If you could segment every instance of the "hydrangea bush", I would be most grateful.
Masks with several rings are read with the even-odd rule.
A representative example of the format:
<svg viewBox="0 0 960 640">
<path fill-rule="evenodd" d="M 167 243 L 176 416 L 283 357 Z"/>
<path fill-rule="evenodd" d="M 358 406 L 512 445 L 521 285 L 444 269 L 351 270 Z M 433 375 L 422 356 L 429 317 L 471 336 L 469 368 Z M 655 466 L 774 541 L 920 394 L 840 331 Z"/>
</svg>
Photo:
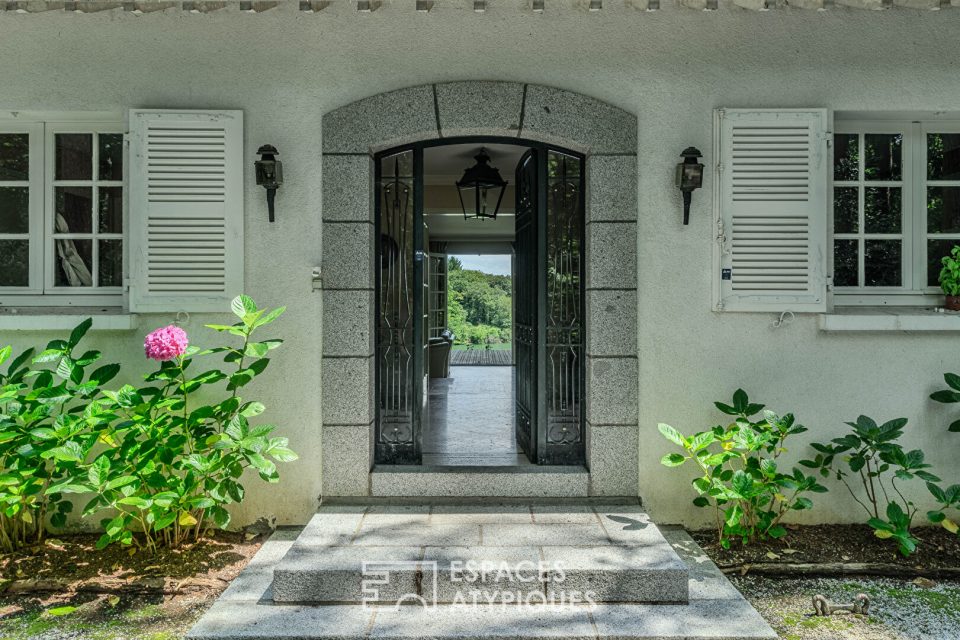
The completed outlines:
<svg viewBox="0 0 960 640">
<path fill-rule="evenodd" d="M 286 438 L 271 437 L 275 425 L 251 423 L 266 410 L 263 403 L 241 396 L 242 390 L 269 366 L 269 352 L 283 344 L 279 339 L 258 340 L 254 335 L 285 312 L 283 307 L 268 311 L 258 308 L 252 299 L 243 295 L 234 300 L 231 308 L 240 321 L 232 325 L 206 325 L 219 333 L 233 338 L 236 344 L 202 350 L 190 344 L 184 329 L 170 325 L 149 333 L 144 344 L 146 357 L 159 362 L 158 369 L 145 377 L 146 385 L 138 388 L 128 384 L 115 391 L 105 391 L 106 406 L 118 418 L 98 435 L 105 449 L 88 464 L 82 465 L 63 491 L 94 492 L 95 496 L 83 509 L 84 516 L 106 511 L 111 515 L 101 522 L 105 532 L 98 542 L 98 548 L 114 543 L 133 544 L 151 551 L 160 545 L 176 547 L 188 539 L 197 539 L 207 528 L 226 528 L 231 519 L 226 506 L 244 499 L 243 474 L 250 467 L 266 482 L 279 481 L 275 461 L 285 462 L 297 459 Z M 218 355 L 226 366 L 200 369 L 199 363 Z"/>
<path fill-rule="evenodd" d="M 226 527 L 231 520 L 226 506 L 244 499 L 243 475 L 251 468 L 266 482 L 278 481 L 276 463 L 297 459 L 285 438 L 271 436 L 275 426 L 258 422 L 266 406 L 243 395 L 247 386 L 269 366 L 269 353 L 283 343 L 277 339 L 259 339 L 260 331 L 283 314 L 284 308 L 260 310 L 251 298 L 240 295 L 230 306 L 240 321 L 231 325 L 206 325 L 233 343 L 203 350 L 191 345 L 186 331 L 173 324 L 148 333 L 144 341 L 145 356 L 159 364 L 140 387 L 125 385 L 113 391 L 102 388 L 120 372 L 119 364 L 92 367 L 101 357 L 100 351 L 78 351 L 78 345 L 93 323 L 88 318 L 65 340 L 54 340 L 35 358 L 31 349 L 13 358 L 12 347 L 0 347 L 0 366 L 8 362 L 6 373 L 0 372 L 0 549 L 9 551 L 43 538 L 47 522 L 62 528 L 74 505 L 65 494 L 94 494 L 82 511 L 83 516 L 106 513 L 99 548 L 116 542 L 152 551 L 159 546 L 176 546 L 214 527 Z M 203 369 L 198 364 L 215 358 L 223 362 Z"/>
<path fill-rule="evenodd" d="M 114 417 L 96 398 L 102 387 L 116 376 L 120 368 L 116 363 L 93 367 L 102 358 L 99 351 L 77 348 L 93 323 L 88 319 L 74 329 L 67 340 L 52 340 L 37 356 L 31 348 L 14 357 L 11 346 L 0 348 L 0 365 L 7 364 L 6 373 L 0 372 L 0 550 L 12 551 L 24 545 L 43 541 L 47 519 L 53 526 L 62 527 L 74 505 L 64 495 L 63 484 L 75 474 L 96 444 L 98 431 Z"/>
</svg>

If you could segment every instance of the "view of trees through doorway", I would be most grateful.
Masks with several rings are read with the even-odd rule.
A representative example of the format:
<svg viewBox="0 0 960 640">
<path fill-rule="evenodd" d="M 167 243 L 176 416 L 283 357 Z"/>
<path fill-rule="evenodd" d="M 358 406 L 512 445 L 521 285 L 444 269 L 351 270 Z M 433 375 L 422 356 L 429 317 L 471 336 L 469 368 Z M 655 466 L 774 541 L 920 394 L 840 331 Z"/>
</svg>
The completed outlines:
<svg viewBox="0 0 960 640">
<path fill-rule="evenodd" d="M 512 365 L 512 323 L 513 301 L 512 255 L 460 255 L 448 257 L 447 300 L 448 327 L 455 336 L 451 364 L 457 366 L 476 364 Z"/>
</svg>

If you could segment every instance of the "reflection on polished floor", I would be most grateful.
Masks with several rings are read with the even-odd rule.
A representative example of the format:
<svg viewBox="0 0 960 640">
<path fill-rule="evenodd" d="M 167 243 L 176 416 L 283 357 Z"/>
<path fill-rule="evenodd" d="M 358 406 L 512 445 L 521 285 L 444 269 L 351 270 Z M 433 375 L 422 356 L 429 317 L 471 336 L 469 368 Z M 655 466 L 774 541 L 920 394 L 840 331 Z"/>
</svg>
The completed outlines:
<svg viewBox="0 0 960 640">
<path fill-rule="evenodd" d="M 514 427 L 514 366 L 457 366 L 451 368 L 449 379 L 431 379 L 429 398 L 429 420 L 423 425 L 423 465 L 472 466 L 514 466 L 531 464 L 525 455 L 517 449 Z"/>
</svg>

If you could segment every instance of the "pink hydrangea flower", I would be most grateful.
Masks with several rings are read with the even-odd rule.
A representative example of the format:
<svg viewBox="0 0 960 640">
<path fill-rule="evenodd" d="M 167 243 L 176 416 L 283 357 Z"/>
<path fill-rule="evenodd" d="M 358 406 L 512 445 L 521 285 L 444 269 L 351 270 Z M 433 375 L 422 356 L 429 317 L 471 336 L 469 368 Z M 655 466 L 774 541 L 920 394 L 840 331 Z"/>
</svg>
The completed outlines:
<svg viewBox="0 0 960 640">
<path fill-rule="evenodd" d="M 146 357 L 160 361 L 172 360 L 184 354 L 188 345 L 188 337 L 185 331 L 174 324 L 154 330 L 145 337 L 144 346 Z"/>
</svg>

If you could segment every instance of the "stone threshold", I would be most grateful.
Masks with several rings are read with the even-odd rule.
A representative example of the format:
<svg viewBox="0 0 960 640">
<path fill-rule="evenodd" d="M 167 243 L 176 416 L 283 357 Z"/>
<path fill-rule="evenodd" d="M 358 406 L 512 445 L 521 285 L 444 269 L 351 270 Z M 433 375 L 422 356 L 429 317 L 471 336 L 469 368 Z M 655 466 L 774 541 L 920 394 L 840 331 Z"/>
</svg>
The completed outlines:
<svg viewBox="0 0 960 640">
<path fill-rule="evenodd" d="M 489 497 L 550 498 L 563 497 L 580 498 L 587 497 L 590 492 L 590 472 L 583 466 L 541 466 L 477 467 L 377 465 L 370 474 L 370 495 L 376 497 Z"/>
</svg>

